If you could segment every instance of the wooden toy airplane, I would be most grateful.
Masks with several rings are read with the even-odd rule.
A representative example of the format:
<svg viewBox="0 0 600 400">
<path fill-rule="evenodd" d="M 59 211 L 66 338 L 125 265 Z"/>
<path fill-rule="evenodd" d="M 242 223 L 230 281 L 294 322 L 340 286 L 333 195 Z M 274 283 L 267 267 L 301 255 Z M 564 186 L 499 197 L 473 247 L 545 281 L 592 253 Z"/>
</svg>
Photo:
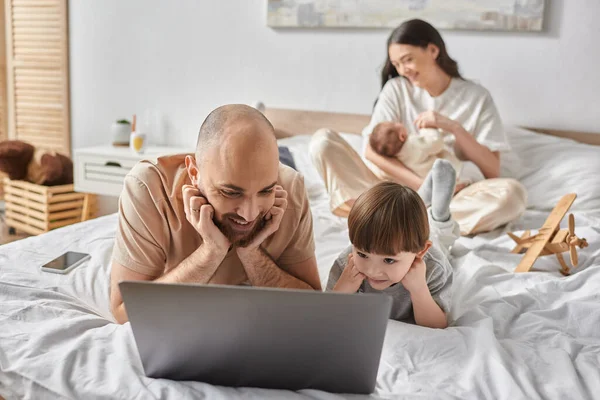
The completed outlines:
<svg viewBox="0 0 600 400">
<path fill-rule="evenodd" d="M 517 254 L 526 253 L 514 272 L 528 272 L 531 268 L 539 256 L 555 254 L 561 266 L 560 272 L 564 275 L 570 275 L 570 269 L 564 260 L 562 253 L 568 251 L 570 252 L 570 260 L 573 267 L 578 266 L 578 259 L 576 246 L 582 249 L 588 246 L 586 239 L 577 237 L 574 232 L 575 228 L 574 216 L 570 213 L 568 223 L 568 229 L 559 229 L 561 221 L 575 200 L 576 194 L 572 193 L 566 195 L 560 200 L 536 235 L 530 237 L 530 231 L 525 231 L 521 237 L 519 237 L 512 233 L 507 234 L 518 244 L 511 252 Z"/>
</svg>

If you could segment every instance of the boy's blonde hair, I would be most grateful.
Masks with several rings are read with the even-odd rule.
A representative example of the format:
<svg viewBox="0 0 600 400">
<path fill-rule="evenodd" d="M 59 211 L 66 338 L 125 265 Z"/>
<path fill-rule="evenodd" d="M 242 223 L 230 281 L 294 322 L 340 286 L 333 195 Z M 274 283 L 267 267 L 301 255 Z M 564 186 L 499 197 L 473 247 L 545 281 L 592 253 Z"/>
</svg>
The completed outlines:
<svg viewBox="0 0 600 400">
<path fill-rule="evenodd" d="M 393 255 L 403 252 L 417 253 L 423 250 L 429 237 L 429 226 L 426 207 L 419 195 L 413 190 L 405 186 L 390 182 L 382 182 L 363 193 L 355 202 L 349 214 L 348 221 L 350 241 L 358 249 L 370 253 L 385 255 Z"/>
</svg>

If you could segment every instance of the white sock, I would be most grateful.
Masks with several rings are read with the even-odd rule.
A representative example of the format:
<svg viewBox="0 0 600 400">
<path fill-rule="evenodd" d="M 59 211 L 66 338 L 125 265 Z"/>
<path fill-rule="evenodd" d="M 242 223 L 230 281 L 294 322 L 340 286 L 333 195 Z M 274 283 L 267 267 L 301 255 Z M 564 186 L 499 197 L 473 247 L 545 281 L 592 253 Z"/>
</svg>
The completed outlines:
<svg viewBox="0 0 600 400">
<path fill-rule="evenodd" d="M 450 203 L 454 194 L 456 182 L 456 172 L 449 161 L 441 159 L 437 159 L 432 168 L 425 181 L 430 180 L 430 199 L 431 213 L 434 220 L 440 222 L 444 222 L 450 220 Z"/>
</svg>

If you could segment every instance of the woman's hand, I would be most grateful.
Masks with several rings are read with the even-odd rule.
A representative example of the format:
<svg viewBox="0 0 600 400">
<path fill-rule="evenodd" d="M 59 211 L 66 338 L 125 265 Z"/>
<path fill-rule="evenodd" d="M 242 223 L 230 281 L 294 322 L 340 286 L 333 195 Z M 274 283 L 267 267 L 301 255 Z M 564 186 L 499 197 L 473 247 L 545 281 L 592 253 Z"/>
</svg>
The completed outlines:
<svg viewBox="0 0 600 400">
<path fill-rule="evenodd" d="M 499 177 L 500 171 L 500 158 L 498 152 L 493 152 L 485 146 L 479 143 L 471 133 L 467 132 L 461 124 L 449 118 L 434 111 L 428 111 L 418 115 L 413 124 L 419 129 L 428 128 L 439 129 L 453 135 L 455 139 L 454 149 L 459 158 L 474 162 L 487 179 Z"/>
<path fill-rule="evenodd" d="M 449 133 L 453 133 L 453 127 L 456 123 L 452 120 L 435 111 L 427 111 L 418 115 L 413 124 L 419 129 L 429 128 L 440 129 L 444 131 Z"/>
</svg>

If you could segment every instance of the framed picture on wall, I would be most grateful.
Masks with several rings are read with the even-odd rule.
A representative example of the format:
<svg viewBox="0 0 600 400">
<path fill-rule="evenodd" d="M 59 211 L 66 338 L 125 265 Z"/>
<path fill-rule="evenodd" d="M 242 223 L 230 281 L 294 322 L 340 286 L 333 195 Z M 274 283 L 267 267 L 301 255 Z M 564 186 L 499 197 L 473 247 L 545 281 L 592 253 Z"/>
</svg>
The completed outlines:
<svg viewBox="0 0 600 400">
<path fill-rule="evenodd" d="M 543 26 L 545 0 L 367 0 L 268 0 L 267 25 L 274 28 L 392 28 L 409 19 L 417 18 L 425 20 L 440 29 L 518 31 L 541 31 Z"/>
</svg>

